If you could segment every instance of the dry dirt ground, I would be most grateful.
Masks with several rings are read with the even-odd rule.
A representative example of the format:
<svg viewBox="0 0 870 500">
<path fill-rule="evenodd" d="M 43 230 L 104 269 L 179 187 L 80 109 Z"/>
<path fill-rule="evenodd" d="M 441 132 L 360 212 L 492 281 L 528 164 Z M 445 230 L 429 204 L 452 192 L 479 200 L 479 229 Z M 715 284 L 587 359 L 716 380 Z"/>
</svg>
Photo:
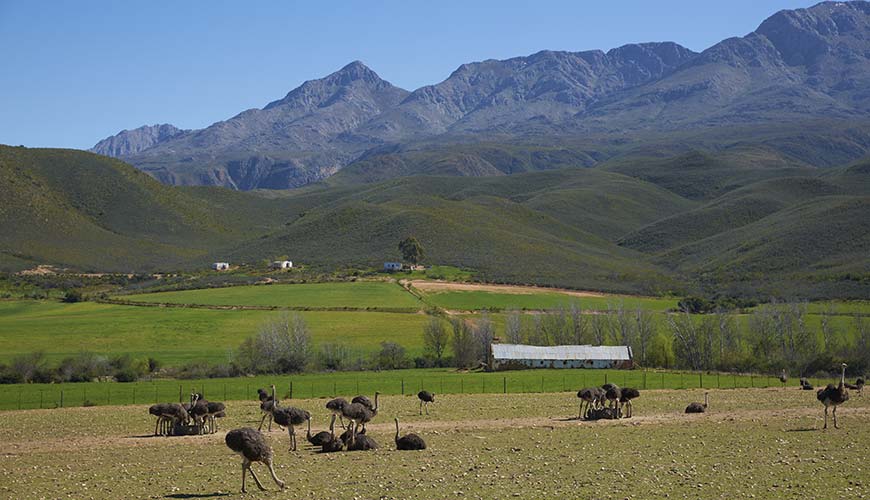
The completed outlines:
<svg viewBox="0 0 870 500">
<path fill-rule="evenodd" d="M 223 444 L 224 429 L 258 425 L 260 412 L 255 402 L 231 402 L 218 434 L 186 437 L 150 437 L 154 424 L 145 406 L 105 407 L 0 412 L 0 498 L 361 498 L 868 498 L 867 462 L 870 445 L 870 396 L 854 397 L 839 409 L 841 429 L 821 430 L 823 411 L 813 392 L 790 389 L 710 390 L 710 408 L 707 414 L 686 415 L 681 412 L 688 402 L 703 400 L 703 391 L 644 391 L 634 406 L 635 417 L 616 421 L 576 421 L 577 399 L 573 393 L 534 394 L 438 395 L 429 415 L 418 416 L 416 397 L 381 397 L 381 410 L 368 431 L 382 446 L 378 451 L 322 455 L 304 447 L 304 428 L 300 432 L 300 450 L 290 453 L 288 434 L 275 427 L 267 434 L 276 452 L 276 470 L 288 487 L 279 493 L 262 466 L 253 466 L 270 492 L 262 493 L 249 481 L 249 494 L 240 495 L 240 461 Z M 403 432 L 418 432 L 428 443 L 427 451 L 396 452 L 392 419 L 399 416 Z M 284 401 L 311 411 L 314 431 L 322 430 L 328 422 L 325 399 Z"/>
</svg>

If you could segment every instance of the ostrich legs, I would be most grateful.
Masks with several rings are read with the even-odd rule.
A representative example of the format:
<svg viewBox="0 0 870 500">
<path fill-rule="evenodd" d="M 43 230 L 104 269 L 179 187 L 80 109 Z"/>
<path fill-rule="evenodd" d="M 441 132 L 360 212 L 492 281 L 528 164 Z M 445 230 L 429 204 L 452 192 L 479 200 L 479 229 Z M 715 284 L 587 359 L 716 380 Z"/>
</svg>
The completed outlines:
<svg viewBox="0 0 870 500">
<path fill-rule="evenodd" d="M 263 414 L 258 430 L 261 431 L 264 423 L 267 418 L 269 419 L 268 430 L 271 431 L 271 425 L 273 418 L 272 412 L 278 403 L 275 399 L 275 386 L 271 384 L 271 397 L 264 399 L 261 393 L 261 403 L 260 407 Z"/>
<path fill-rule="evenodd" d="M 242 467 L 242 493 L 246 493 L 246 472 L 249 470 L 260 491 L 265 489 L 251 467 L 252 462 L 261 462 L 268 466 L 271 477 L 282 490 L 286 484 L 278 478 L 275 473 L 272 459 L 273 453 L 264 436 L 258 431 L 251 428 L 241 428 L 229 431 L 225 438 L 226 445 L 234 452 L 238 454 L 243 458 Z"/>
<path fill-rule="evenodd" d="M 820 389 L 817 393 L 817 399 L 825 406 L 824 425 L 823 429 L 827 429 L 828 408 L 833 407 L 832 413 L 834 422 L 834 427 L 839 429 L 836 414 L 837 407 L 849 399 L 849 394 L 845 387 L 845 371 L 848 364 L 842 363 L 840 368 L 842 369 L 840 382 L 838 386 L 829 383 L 825 389 Z"/>
</svg>

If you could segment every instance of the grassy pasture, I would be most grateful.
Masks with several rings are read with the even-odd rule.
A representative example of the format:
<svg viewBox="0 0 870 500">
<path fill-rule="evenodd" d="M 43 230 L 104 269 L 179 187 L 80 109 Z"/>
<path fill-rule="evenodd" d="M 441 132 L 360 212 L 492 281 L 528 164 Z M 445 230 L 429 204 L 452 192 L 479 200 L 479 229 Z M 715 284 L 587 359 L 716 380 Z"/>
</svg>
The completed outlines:
<svg viewBox="0 0 870 500">
<path fill-rule="evenodd" d="M 702 399 L 701 391 L 647 391 L 635 403 L 635 418 L 604 422 L 573 421 L 577 399 L 570 393 L 491 395 L 446 395 L 436 402 L 429 416 L 418 416 L 416 397 L 384 396 L 380 414 L 369 427 L 369 434 L 382 445 L 378 451 L 321 455 L 305 449 L 304 437 L 297 452 L 288 452 L 288 435 L 276 429 L 267 435 L 275 451 L 276 473 L 287 482 L 288 489 L 278 494 L 262 466 L 253 466 L 274 498 L 621 498 L 859 498 L 867 496 L 866 443 L 870 441 L 870 398 L 855 398 L 839 409 L 841 430 L 820 431 L 822 410 L 813 394 L 796 390 L 754 389 L 738 391 L 712 391 L 710 411 L 703 415 L 682 415 L 686 402 Z M 240 459 L 225 448 L 222 431 L 214 435 L 152 439 L 153 419 L 142 405 L 114 408 L 110 419 L 98 408 L 5 412 L 0 419 L 0 497 L 9 498 L 196 498 L 205 497 L 264 498 L 249 480 L 249 495 L 240 495 Z M 254 402 L 231 402 L 221 429 L 258 425 L 260 412 Z M 395 452 L 392 422 L 394 416 L 402 418 L 403 432 L 416 432 L 426 439 L 429 448 L 420 452 Z M 323 399 L 294 401 L 293 404 L 311 411 L 313 431 L 322 430 L 328 421 Z M 65 425 L 45 425 L 50 421 L 62 421 Z"/>
<path fill-rule="evenodd" d="M 86 350 L 108 355 L 126 353 L 139 357 L 151 355 L 167 365 L 177 365 L 190 361 L 226 362 L 229 350 L 237 348 L 244 338 L 254 333 L 260 324 L 280 314 L 273 311 L 227 310 L 126 306 L 92 303 L 66 304 L 48 301 L 0 301 L 0 360 L 5 361 L 18 354 L 43 351 L 51 361 Z M 378 348 L 382 341 L 393 341 L 404 345 L 412 356 L 422 351 L 422 327 L 427 318 L 420 314 L 365 312 L 300 311 L 311 331 L 314 344 L 336 342 L 367 353 Z"/>
<path fill-rule="evenodd" d="M 419 300 L 394 283 L 375 281 L 277 285 L 234 286 L 230 287 L 128 295 L 118 298 L 139 302 L 147 302 L 225 306 L 265 306 L 303 308 L 352 308 L 356 309 L 379 308 L 418 310 L 421 305 Z"/>
<path fill-rule="evenodd" d="M 781 387 L 781 383 L 774 376 L 632 370 L 533 370 L 486 373 L 482 372 L 460 372 L 453 369 L 411 369 L 383 371 L 319 373 L 196 380 L 160 380 L 129 383 L 16 384 L 0 385 L 0 409 L 28 409 L 60 406 L 62 398 L 64 407 L 81 406 L 85 402 L 96 405 L 139 404 L 147 402 L 177 401 L 195 390 L 215 399 L 228 400 L 243 400 L 256 396 L 256 389 L 275 384 L 281 396 L 293 398 L 315 398 L 379 392 L 388 395 L 414 394 L 423 389 L 440 394 L 461 394 L 538 393 L 576 391 L 583 387 L 613 382 L 621 386 L 645 389 Z M 812 380 L 817 386 L 826 384 L 828 380 Z M 794 378 L 788 385 L 795 388 L 798 382 Z"/>
<path fill-rule="evenodd" d="M 520 293 L 503 293 L 483 291 L 440 291 L 435 293 L 427 292 L 425 296 L 426 301 L 443 308 L 450 310 L 472 310 L 493 309 L 497 310 L 518 309 L 539 310 L 566 307 L 572 304 L 578 304 L 582 309 L 591 310 L 611 310 L 620 305 L 629 310 L 640 309 L 656 311 L 664 311 L 677 305 L 677 299 L 620 296 L 616 295 L 600 297 L 578 297 L 556 292 Z"/>
</svg>

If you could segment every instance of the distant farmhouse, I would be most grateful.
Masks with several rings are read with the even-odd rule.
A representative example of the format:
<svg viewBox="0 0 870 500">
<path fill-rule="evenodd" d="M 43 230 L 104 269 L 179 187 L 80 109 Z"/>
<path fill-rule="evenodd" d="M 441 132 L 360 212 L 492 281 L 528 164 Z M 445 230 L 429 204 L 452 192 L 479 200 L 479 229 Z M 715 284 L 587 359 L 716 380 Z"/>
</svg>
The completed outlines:
<svg viewBox="0 0 870 500">
<path fill-rule="evenodd" d="M 391 272 L 396 272 L 405 270 L 408 271 L 420 271 L 425 270 L 425 266 L 421 265 L 408 264 L 404 264 L 400 262 L 385 262 L 383 267 L 384 271 Z"/>
<path fill-rule="evenodd" d="M 220 271 L 229 270 L 230 266 L 230 264 L 226 262 L 214 262 L 211 267 L 213 270 Z"/>
<path fill-rule="evenodd" d="M 555 368 L 630 369 L 633 365 L 631 348 L 627 346 L 603 346 L 581 345 L 537 346 L 514 344 L 501 344 L 495 343 L 491 345 L 492 352 L 490 369 L 495 370 L 521 369 L 532 368 Z"/>
<path fill-rule="evenodd" d="M 383 268 L 384 266 L 384 270 L 390 272 L 401 271 L 403 266 L 401 262 L 385 262 Z"/>
<path fill-rule="evenodd" d="M 286 260 L 280 260 L 278 261 L 273 261 L 270 266 L 273 269 L 278 269 L 283 270 L 288 269 L 292 269 L 293 265 L 292 261 Z"/>
</svg>

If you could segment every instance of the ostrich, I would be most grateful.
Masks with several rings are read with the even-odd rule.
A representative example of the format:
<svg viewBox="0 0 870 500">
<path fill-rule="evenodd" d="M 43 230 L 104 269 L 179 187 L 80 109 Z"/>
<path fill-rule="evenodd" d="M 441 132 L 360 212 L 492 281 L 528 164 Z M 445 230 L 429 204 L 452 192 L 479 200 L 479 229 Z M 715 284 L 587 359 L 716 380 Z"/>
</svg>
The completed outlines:
<svg viewBox="0 0 870 500">
<path fill-rule="evenodd" d="M 614 384 L 610 384 L 610 386 L 605 392 L 605 397 L 609 402 L 609 406 L 614 409 L 616 418 L 618 418 L 620 411 L 620 407 L 621 389 Z"/>
<path fill-rule="evenodd" d="M 422 415 L 424 405 L 426 408 L 426 415 L 430 414 L 429 413 L 429 403 L 435 403 L 435 393 L 427 391 L 421 391 L 417 393 L 417 397 L 420 401 L 420 415 Z"/>
<path fill-rule="evenodd" d="M 865 382 L 863 378 L 858 378 L 856 381 L 857 390 L 857 394 L 860 398 L 861 397 L 863 393 L 863 388 L 865 384 Z"/>
<path fill-rule="evenodd" d="M 164 415 L 166 408 L 169 404 L 161 403 L 152 405 L 149 409 L 149 414 L 157 417 L 155 425 L 154 436 L 160 435 L 164 435 L 167 431 L 167 427 L 168 421 Z M 158 432 L 158 427 L 159 429 L 159 435 Z"/>
<path fill-rule="evenodd" d="M 341 451 L 344 447 L 344 441 L 336 437 L 334 433 L 334 429 L 335 415 L 333 415 L 332 420 L 330 427 L 330 439 L 322 444 L 321 449 L 321 453 L 332 453 Z"/>
<path fill-rule="evenodd" d="M 595 406 L 600 400 L 602 391 L 596 387 L 592 387 L 590 388 L 585 388 L 578 391 L 577 396 L 580 400 L 578 419 L 583 418 L 589 412 L 591 407 Z M 584 413 L 584 402 L 586 408 Z"/>
<path fill-rule="evenodd" d="M 295 427 L 310 419 L 310 413 L 301 409 L 293 407 L 281 407 L 276 404 L 272 412 L 275 423 L 288 428 L 288 432 L 291 440 L 291 446 L 290 451 L 297 451 L 297 444 Z"/>
<path fill-rule="evenodd" d="M 334 437 L 334 425 L 336 417 L 334 413 L 331 418 L 330 431 L 322 431 L 312 436 L 310 418 L 308 420 L 307 425 L 308 425 L 306 438 L 311 445 L 318 446 L 323 446 L 328 441 L 332 440 Z"/>
<path fill-rule="evenodd" d="M 788 378 L 786 374 L 786 370 L 784 369 L 783 369 L 779 378 L 780 382 L 781 381 L 783 388 L 784 388 L 788 380 Z"/>
<path fill-rule="evenodd" d="M 271 431 L 271 425 L 273 418 L 273 409 L 279 404 L 275 398 L 275 386 L 271 384 L 271 396 L 263 397 L 262 389 L 258 389 L 258 393 L 260 393 L 260 399 L 261 401 L 260 408 L 263 415 L 258 430 L 261 431 L 264 423 L 267 418 L 269 419 L 268 430 Z"/>
<path fill-rule="evenodd" d="M 326 403 L 326 408 L 331 411 L 333 415 L 337 415 L 340 421 L 341 426 L 344 426 L 342 414 L 342 411 L 345 406 L 349 404 L 344 398 L 336 398 L 331 400 Z"/>
<path fill-rule="evenodd" d="M 175 427 L 177 425 L 188 421 L 190 417 L 188 413 L 181 404 L 175 403 L 161 404 L 161 417 L 165 420 L 164 424 L 169 428 L 165 435 L 172 434 Z"/>
<path fill-rule="evenodd" d="M 379 444 L 370 437 L 366 435 L 364 431 L 358 433 L 353 431 L 354 427 L 354 423 L 350 422 L 348 428 L 350 430 L 349 441 L 345 443 L 348 451 L 365 451 L 377 449 L 379 448 Z"/>
<path fill-rule="evenodd" d="M 624 416 L 629 419 L 632 415 L 632 400 L 638 398 L 640 394 L 639 390 L 634 388 L 624 388 L 619 392 L 621 392 L 619 400 L 620 404 L 627 409 L 627 414 Z"/>
<path fill-rule="evenodd" d="M 834 423 L 834 427 L 838 429 L 838 424 L 836 414 L 836 410 L 839 405 L 845 402 L 849 399 L 849 394 L 845 387 L 845 371 L 847 366 L 846 362 L 841 364 L 842 371 L 839 385 L 828 384 L 825 389 L 820 389 L 817 393 L 817 398 L 825 407 L 825 415 L 824 430 L 827 426 L 828 408 L 833 407 L 832 411 Z"/>
<path fill-rule="evenodd" d="M 395 418 L 396 431 L 395 440 L 397 450 L 422 450 L 426 449 L 426 443 L 421 437 L 416 434 L 412 433 L 407 434 L 401 437 L 399 435 L 399 422 L 398 418 Z"/>
<path fill-rule="evenodd" d="M 260 462 L 266 464 L 272 477 L 281 490 L 285 488 L 285 483 L 276 476 L 272 460 L 273 452 L 262 433 L 251 428 L 241 428 L 229 431 L 225 438 L 226 445 L 234 452 L 238 454 L 243 458 L 242 467 L 242 493 L 246 493 L 245 481 L 247 470 L 250 472 L 260 490 L 265 490 L 251 467 L 252 462 Z"/>
<path fill-rule="evenodd" d="M 226 408 L 224 403 L 218 402 L 207 402 L 207 418 L 209 433 L 217 433 L 217 425 L 216 418 L 220 418 L 224 417 Z"/>
<path fill-rule="evenodd" d="M 800 379 L 800 386 L 802 390 L 813 390 L 814 388 L 809 382 L 806 378 L 802 377 Z"/>
<path fill-rule="evenodd" d="M 362 425 L 365 430 L 365 424 L 373 419 L 378 414 L 378 399 L 379 393 L 376 391 L 374 405 L 370 407 L 361 402 L 353 402 L 347 405 L 341 410 L 344 417 L 349 419 L 354 426 L 352 433 L 355 434 L 359 432 L 359 425 Z"/>
<path fill-rule="evenodd" d="M 685 409 L 685 413 L 705 413 L 708 406 L 708 397 L 709 393 L 705 391 L 705 396 L 703 404 L 695 402 L 690 403 Z"/>
<path fill-rule="evenodd" d="M 201 399 L 201 395 L 197 393 L 193 393 L 191 396 L 191 403 L 189 413 L 194 422 L 197 427 L 198 434 L 203 434 L 205 430 L 206 421 L 208 417 L 209 413 L 208 401 Z"/>
</svg>

